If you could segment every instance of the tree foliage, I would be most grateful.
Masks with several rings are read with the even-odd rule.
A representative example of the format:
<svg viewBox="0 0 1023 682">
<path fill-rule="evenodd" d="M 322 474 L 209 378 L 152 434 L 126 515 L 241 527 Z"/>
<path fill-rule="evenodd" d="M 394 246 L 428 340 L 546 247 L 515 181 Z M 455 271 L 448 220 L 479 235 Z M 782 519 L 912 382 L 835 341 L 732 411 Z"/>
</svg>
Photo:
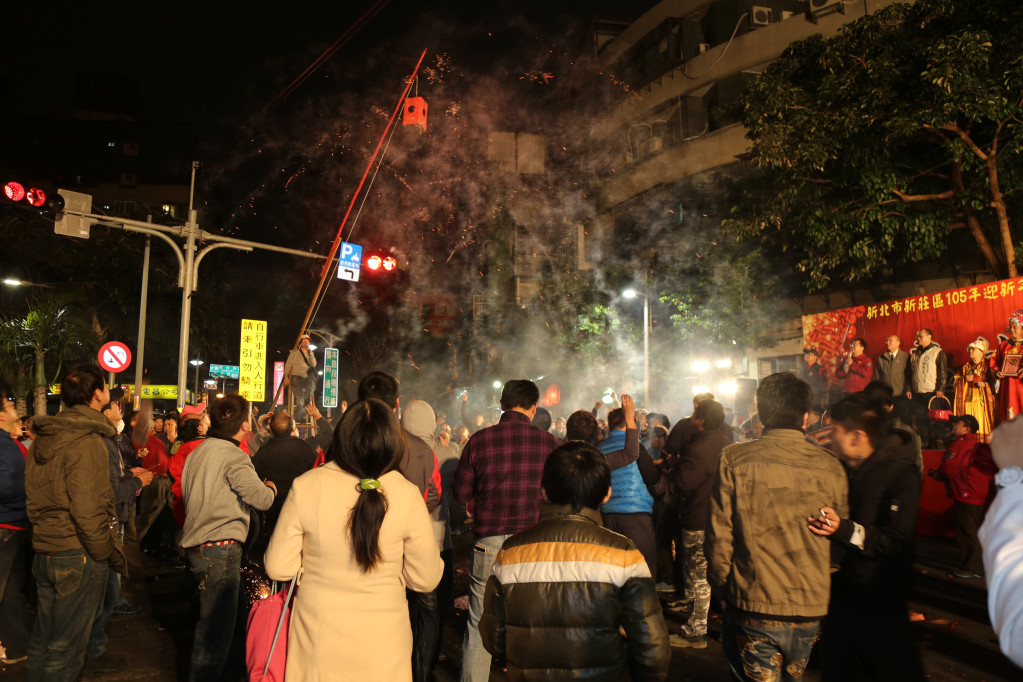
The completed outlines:
<svg viewBox="0 0 1023 682">
<path fill-rule="evenodd" d="M 43 296 L 29 303 L 29 310 L 24 316 L 6 315 L 0 319 L 0 347 L 5 363 L 16 369 L 10 375 L 22 378 L 31 371 L 35 414 L 46 414 L 46 388 L 59 378 L 68 364 L 84 360 L 96 353 L 99 344 L 93 327 L 76 304 L 61 302 L 51 296 Z"/>
<path fill-rule="evenodd" d="M 971 3 L 960 0 L 920 0 L 910 4 L 897 3 L 852 23 L 831 39 L 816 36 L 794 44 L 751 85 L 741 101 L 758 188 L 735 211 L 727 226 L 743 236 L 771 240 L 791 251 L 810 291 L 823 288 L 835 279 L 851 281 L 875 275 L 884 265 L 935 259 L 947 252 L 951 228 L 965 225 L 990 270 L 1015 277 L 1017 265 L 1010 218 L 1023 172 L 1023 5 L 1014 0 Z"/>
</svg>

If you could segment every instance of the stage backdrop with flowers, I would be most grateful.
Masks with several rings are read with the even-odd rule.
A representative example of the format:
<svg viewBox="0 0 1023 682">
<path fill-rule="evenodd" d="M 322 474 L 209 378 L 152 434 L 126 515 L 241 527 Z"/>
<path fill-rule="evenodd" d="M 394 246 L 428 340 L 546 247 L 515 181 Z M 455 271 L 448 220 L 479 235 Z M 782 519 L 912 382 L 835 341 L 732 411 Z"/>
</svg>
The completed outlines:
<svg viewBox="0 0 1023 682">
<path fill-rule="evenodd" d="M 916 332 L 923 327 L 933 330 L 933 341 L 939 344 L 949 357 L 949 368 L 954 371 L 967 360 L 967 345 L 979 336 L 987 338 L 992 353 L 997 347 L 1000 335 L 1005 336 L 1010 314 L 1023 308 L 1023 277 L 891 300 L 875 304 L 857 306 L 801 317 L 805 347 L 818 349 L 821 362 L 834 380 L 835 368 L 848 351 L 853 339 L 858 337 L 867 340 L 867 353 L 874 359 L 885 351 L 887 337 L 893 333 L 902 340 L 902 350 L 911 351 L 915 345 Z"/>
</svg>

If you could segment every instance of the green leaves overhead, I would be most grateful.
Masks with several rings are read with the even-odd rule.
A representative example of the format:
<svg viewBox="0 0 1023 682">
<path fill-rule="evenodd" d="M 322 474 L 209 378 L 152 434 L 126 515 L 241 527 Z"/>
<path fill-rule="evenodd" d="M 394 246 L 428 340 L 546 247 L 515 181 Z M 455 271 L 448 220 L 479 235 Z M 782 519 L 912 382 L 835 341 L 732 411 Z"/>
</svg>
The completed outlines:
<svg viewBox="0 0 1023 682">
<path fill-rule="evenodd" d="M 1023 6 L 1014 0 L 974 3 L 961 0 L 922 0 L 909 4 L 897 3 L 846 26 L 839 35 L 826 39 L 818 35 L 794 44 L 749 87 L 743 98 L 743 120 L 753 145 L 750 155 L 757 187 L 734 211 L 727 227 L 746 238 L 771 240 L 792 254 L 809 290 L 819 290 L 834 281 L 864 280 L 886 266 L 937 259 L 947 252 L 952 228 L 965 226 L 990 269 L 1015 277 L 1015 259 L 1010 218 L 1021 176 L 1020 130 L 1023 125 Z"/>
</svg>

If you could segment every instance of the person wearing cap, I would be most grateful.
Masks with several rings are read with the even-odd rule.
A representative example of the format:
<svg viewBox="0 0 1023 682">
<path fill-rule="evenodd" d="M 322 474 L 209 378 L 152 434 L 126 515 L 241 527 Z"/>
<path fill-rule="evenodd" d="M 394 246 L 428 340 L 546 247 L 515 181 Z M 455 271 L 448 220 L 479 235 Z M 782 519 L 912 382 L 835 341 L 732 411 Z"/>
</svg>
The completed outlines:
<svg viewBox="0 0 1023 682">
<path fill-rule="evenodd" d="M 1014 312 L 1009 319 L 1009 326 L 1005 333 L 1009 336 L 1002 340 L 991 361 L 991 367 L 998 380 L 996 417 L 997 422 L 1011 419 L 1023 412 L 1023 371 L 1012 373 L 1006 373 L 1007 364 L 1012 365 L 1015 358 L 1014 368 L 1020 368 L 1023 364 L 1019 356 L 1023 356 L 1023 309 Z"/>
<path fill-rule="evenodd" d="M 965 579 L 980 578 L 983 569 L 982 550 L 977 534 L 984 518 L 985 507 L 997 469 L 992 458 L 990 446 L 979 440 L 977 434 L 978 420 L 971 415 L 952 416 L 954 440 L 945 452 L 936 477 L 946 482 L 946 493 L 953 501 L 956 537 L 961 564 L 959 569 L 952 572 L 953 577 Z"/>
<path fill-rule="evenodd" d="M 284 370 L 284 385 L 290 387 L 294 403 L 294 412 L 296 419 L 305 418 L 305 405 L 312 399 L 314 391 L 317 361 L 313 353 L 310 349 L 311 338 L 307 333 L 301 336 L 299 347 L 290 351 Z"/>
<path fill-rule="evenodd" d="M 953 410 L 956 415 L 972 415 L 979 425 L 976 431 L 977 439 L 982 442 L 986 442 L 994 425 L 994 409 L 995 401 L 992 386 L 994 382 L 994 375 L 987 362 L 988 342 L 984 337 L 979 337 L 968 345 L 969 360 L 959 369 L 954 378 L 954 389 Z"/>
<path fill-rule="evenodd" d="M 828 380 L 825 368 L 819 364 L 819 352 L 813 348 L 803 348 L 804 363 L 799 370 L 799 377 L 809 384 L 813 392 L 813 405 L 821 408 L 828 395 Z"/>
</svg>

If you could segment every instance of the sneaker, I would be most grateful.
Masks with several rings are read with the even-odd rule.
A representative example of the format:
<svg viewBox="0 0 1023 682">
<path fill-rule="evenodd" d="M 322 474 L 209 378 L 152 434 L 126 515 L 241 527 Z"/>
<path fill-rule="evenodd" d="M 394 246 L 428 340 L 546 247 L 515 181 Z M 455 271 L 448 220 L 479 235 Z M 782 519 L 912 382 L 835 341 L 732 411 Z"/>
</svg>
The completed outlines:
<svg viewBox="0 0 1023 682">
<path fill-rule="evenodd" d="M 669 644 L 673 647 L 683 648 L 704 649 L 708 646 L 706 636 L 691 637 L 687 637 L 675 634 L 669 634 Z"/>
<path fill-rule="evenodd" d="M 683 613 L 689 611 L 691 607 L 691 603 L 686 601 L 685 599 L 678 599 L 680 600 L 671 601 L 666 604 L 665 608 L 674 613 Z"/>
<path fill-rule="evenodd" d="M 978 579 L 982 577 L 981 575 L 967 571 L 963 570 L 957 570 L 952 572 L 952 576 L 958 579 Z"/>
<path fill-rule="evenodd" d="M 124 601 L 113 608 L 113 613 L 123 615 L 132 615 L 137 613 L 141 610 L 126 601 Z"/>
</svg>

